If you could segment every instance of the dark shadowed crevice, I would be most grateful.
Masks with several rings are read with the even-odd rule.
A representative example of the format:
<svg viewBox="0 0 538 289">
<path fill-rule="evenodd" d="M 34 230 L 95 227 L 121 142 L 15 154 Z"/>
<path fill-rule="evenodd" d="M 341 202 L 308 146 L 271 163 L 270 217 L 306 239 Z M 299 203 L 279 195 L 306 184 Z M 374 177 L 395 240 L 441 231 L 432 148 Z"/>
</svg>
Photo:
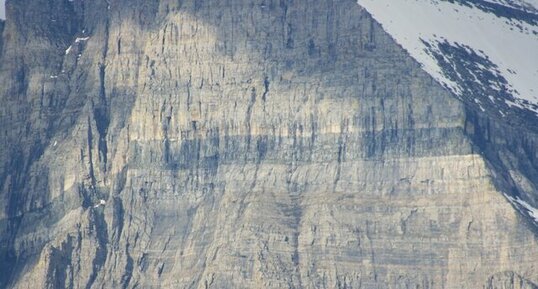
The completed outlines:
<svg viewBox="0 0 538 289">
<path fill-rule="evenodd" d="M 3 34 L 5 25 L 5 20 L 0 19 L 0 60 L 2 59 L 3 49 L 4 38 Z M 3 61 L 0 61 L 0 71 L 2 68 Z"/>
<path fill-rule="evenodd" d="M 521 128 L 515 129 L 509 124 L 496 121 L 482 113 L 469 109 L 467 112 L 467 118 L 465 132 L 472 140 L 475 147 L 476 152 L 484 156 L 485 160 L 493 175 L 492 180 L 496 187 L 502 192 L 513 198 L 519 198 L 529 203 L 535 207 L 538 207 L 538 197 L 534 192 L 522 187 L 510 172 L 515 171 L 520 173 L 529 181 L 536 186 L 538 185 L 538 134 Z M 538 223 L 535 222 L 519 208 L 511 202 L 514 207 L 528 224 L 531 229 L 538 234 Z"/>
<path fill-rule="evenodd" d="M 97 208 L 94 212 L 89 215 L 93 219 L 91 223 L 92 228 L 91 229 L 95 234 L 98 243 L 95 253 L 95 257 L 92 261 L 92 267 L 90 276 L 88 282 L 85 287 L 87 289 L 91 289 L 99 274 L 103 267 L 106 262 L 108 249 L 107 250 L 108 242 L 108 238 L 107 225 L 101 208 Z"/>
<path fill-rule="evenodd" d="M 110 122 L 110 108 L 108 104 L 106 89 L 106 64 L 110 34 L 110 20 L 108 16 L 104 25 L 104 30 L 103 48 L 101 60 L 99 64 L 99 90 L 98 103 L 94 109 L 94 116 L 99 134 L 98 146 L 99 154 L 99 158 L 103 172 L 106 172 L 107 168 L 108 147 L 107 140 L 107 135 Z"/>
</svg>

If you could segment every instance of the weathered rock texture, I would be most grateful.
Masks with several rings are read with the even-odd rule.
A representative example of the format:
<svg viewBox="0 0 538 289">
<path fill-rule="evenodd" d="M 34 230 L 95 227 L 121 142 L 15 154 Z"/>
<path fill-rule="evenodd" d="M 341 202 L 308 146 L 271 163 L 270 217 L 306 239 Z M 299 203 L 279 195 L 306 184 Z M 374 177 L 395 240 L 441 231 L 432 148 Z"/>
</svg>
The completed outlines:
<svg viewBox="0 0 538 289">
<path fill-rule="evenodd" d="M 517 196 L 533 205 L 538 205 L 538 131 L 514 128 L 508 122 L 475 111 L 438 85 L 353 0 L 226 0 L 145 1 L 141 0 L 7 0 L 8 18 L 3 32 L 0 71 L 0 288 L 523 288 L 536 288 L 538 281 L 538 242 L 536 225 L 524 211 L 519 212 L 503 195 Z"/>
</svg>

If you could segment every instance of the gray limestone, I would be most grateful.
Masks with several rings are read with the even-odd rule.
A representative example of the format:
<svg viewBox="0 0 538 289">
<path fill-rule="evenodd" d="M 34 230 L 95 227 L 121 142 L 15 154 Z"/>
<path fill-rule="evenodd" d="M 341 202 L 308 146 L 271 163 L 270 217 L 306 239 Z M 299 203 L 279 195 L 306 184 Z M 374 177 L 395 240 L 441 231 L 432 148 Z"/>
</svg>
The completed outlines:
<svg viewBox="0 0 538 289">
<path fill-rule="evenodd" d="M 478 112 L 449 93 L 425 73 L 360 6 L 351 0 L 317 1 L 262 0 L 108 1 L 19 0 L 7 2 L 8 19 L 3 30 L 0 69 L 0 275 L 0 288 L 488 288 L 535 288 L 538 283 L 538 227 L 526 213 L 517 209 L 504 195 L 517 196 L 538 208 L 538 129 L 513 127 L 510 121 Z"/>
</svg>

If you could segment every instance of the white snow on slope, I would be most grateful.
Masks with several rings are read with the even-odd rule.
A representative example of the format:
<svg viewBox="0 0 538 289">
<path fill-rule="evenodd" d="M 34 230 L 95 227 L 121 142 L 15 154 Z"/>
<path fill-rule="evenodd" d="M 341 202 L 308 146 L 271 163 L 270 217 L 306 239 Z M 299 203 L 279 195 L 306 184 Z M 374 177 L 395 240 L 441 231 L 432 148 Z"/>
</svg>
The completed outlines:
<svg viewBox="0 0 538 289">
<path fill-rule="evenodd" d="M 538 0 L 523 0 L 525 1 L 519 0 L 485 0 L 483 1 L 500 4 L 511 7 L 515 7 L 517 8 L 522 6 L 525 7 L 534 8 L 538 8 Z"/>
<path fill-rule="evenodd" d="M 78 37 L 75 39 L 75 43 L 78 43 L 84 41 L 86 41 L 90 38 L 88 37 Z"/>
<path fill-rule="evenodd" d="M 441 0 L 358 0 L 358 4 L 365 8 L 402 47 L 414 58 L 423 65 L 423 69 L 439 81 L 461 96 L 465 91 L 463 82 L 469 80 L 485 88 L 481 90 L 490 94 L 492 90 L 512 96 L 504 99 L 506 105 L 524 108 L 538 113 L 538 28 L 536 23 L 503 17 L 472 5 L 464 5 Z M 471 54 L 477 55 L 491 63 L 493 67 L 485 67 L 479 62 L 472 64 L 486 73 L 492 72 L 493 77 L 468 77 L 476 75 L 472 72 L 468 75 L 460 75 L 461 67 L 466 67 L 468 63 L 463 63 L 453 77 L 449 76 L 434 53 L 443 54 L 435 45 L 445 43 L 450 47 L 455 47 L 461 50 L 465 49 Z M 488 1 L 509 7 L 533 5 L 537 8 L 538 0 L 525 0 L 525 2 L 514 0 L 488 0 Z M 445 57 L 446 63 L 455 63 L 458 54 Z M 537 13 L 532 7 L 524 11 L 532 14 Z M 505 86 L 497 80 L 506 80 Z M 426 43 L 433 44 L 429 49 Z M 491 99 L 492 95 L 484 95 Z M 474 3 L 485 1 L 478 0 Z"/>
<path fill-rule="evenodd" d="M 6 18 L 5 4 L 5 0 L 0 0 L 0 19 L 5 20 Z"/>
<path fill-rule="evenodd" d="M 527 213 L 537 224 L 538 222 L 538 209 L 533 207 L 528 203 L 522 200 L 518 197 L 514 198 L 505 194 L 505 195 L 510 202 L 522 211 Z"/>
<path fill-rule="evenodd" d="M 523 2 L 525 2 L 533 6 L 534 6 L 535 9 L 538 9 L 538 0 L 526 0 Z"/>
</svg>

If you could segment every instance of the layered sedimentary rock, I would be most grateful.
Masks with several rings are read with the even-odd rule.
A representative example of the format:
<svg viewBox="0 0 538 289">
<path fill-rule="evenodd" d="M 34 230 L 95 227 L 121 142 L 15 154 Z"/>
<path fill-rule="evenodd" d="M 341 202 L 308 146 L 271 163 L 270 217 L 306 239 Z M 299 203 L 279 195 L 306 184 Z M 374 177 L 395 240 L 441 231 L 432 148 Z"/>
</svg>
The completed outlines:
<svg viewBox="0 0 538 289">
<path fill-rule="evenodd" d="M 538 243 L 536 223 L 505 196 L 538 205 L 538 135 L 536 129 L 511 127 L 510 120 L 497 119 L 462 103 L 428 76 L 359 5 L 350 0 L 320 1 L 165 1 L 82 1 L 8 0 L 0 69 L 1 123 L 0 185 L 0 286 L 4 288 L 486 288 L 535 288 L 538 281 Z"/>
</svg>

